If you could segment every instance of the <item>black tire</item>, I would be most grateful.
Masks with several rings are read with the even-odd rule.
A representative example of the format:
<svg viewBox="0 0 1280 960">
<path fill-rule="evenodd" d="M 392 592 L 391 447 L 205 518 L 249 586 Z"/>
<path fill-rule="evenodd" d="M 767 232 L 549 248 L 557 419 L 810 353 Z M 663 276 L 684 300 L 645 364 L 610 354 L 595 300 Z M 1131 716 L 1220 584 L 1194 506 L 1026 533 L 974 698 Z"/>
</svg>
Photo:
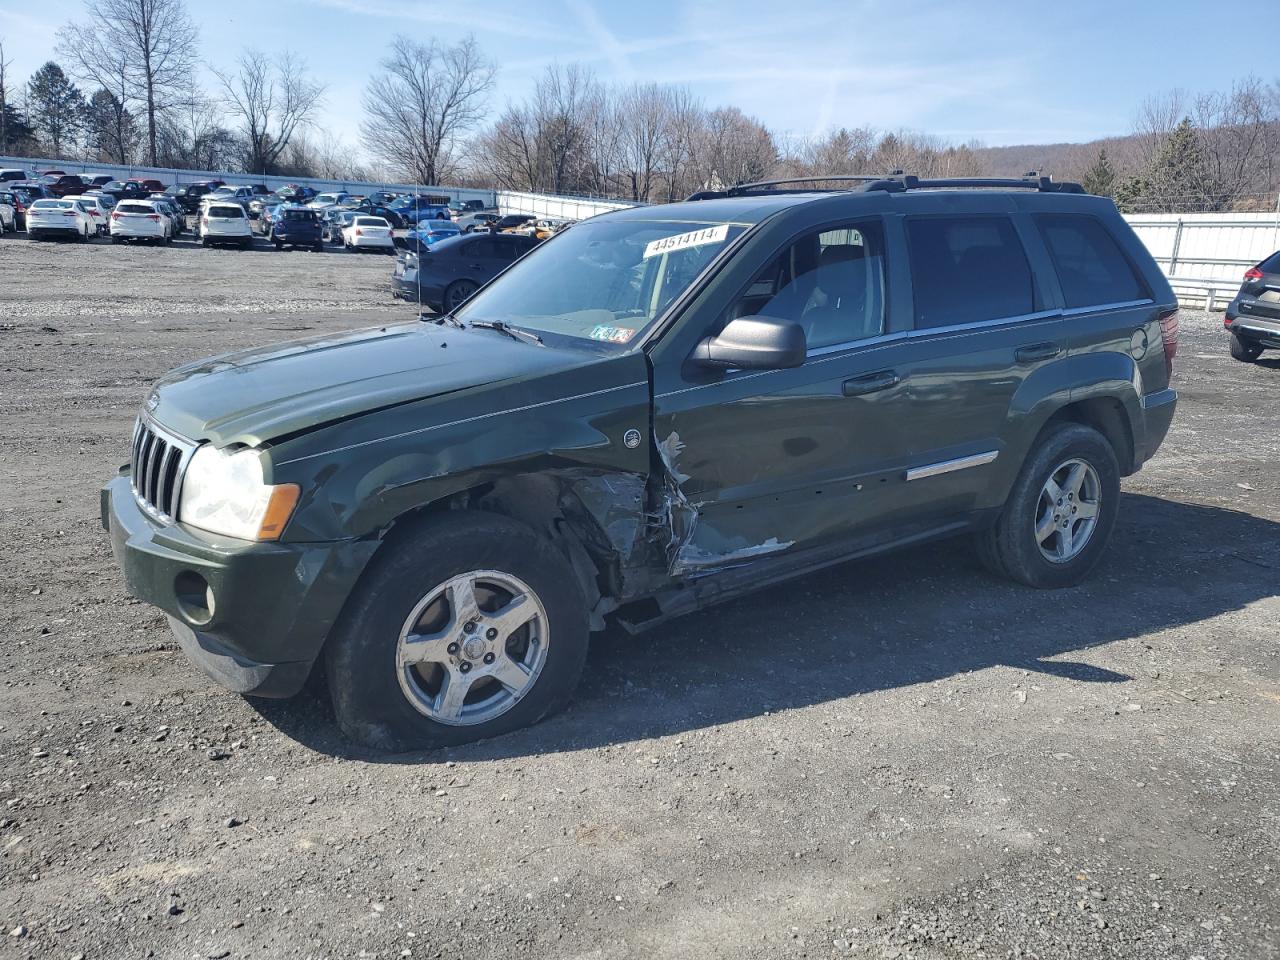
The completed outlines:
<svg viewBox="0 0 1280 960">
<path fill-rule="evenodd" d="M 479 512 L 454 512 L 425 522 L 397 543 L 389 544 L 376 556 L 347 603 L 325 648 L 325 666 L 336 717 L 347 738 L 374 749 L 398 752 L 452 746 L 501 735 L 535 723 L 567 705 L 585 663 L 589 633 L 586 606 L 571 568 L 556 548 L 525 525 L 498 515 Z M 402 688 L 396 659 L 400 632 L 418 602 L 455 576 L 484 569 L 511 575 L 523 581 L 542 603 L 548 624 L 545 660 L 539 674 L 523 696 L 502 713 L 480 724 L 449 725 L 419 712 Z"/>
<path fill-rule="evenodd" d="M 462 279 L 453 282 L 446 287 L 443 298 L 443 302 L 446 310 L 451 311 L 455 310 L 459 307 L 477 291 L 478 285 L 473 281 L 466 279 Z"/>
<path fill-rule="evenodd" d="M 277 240 L 273 241 L 276 251 L 283 251 L 283 243 Z"/>
<path fill-rule="evenodd" d="M 251 248 L 253 244 L 252 238 L 241 240 L 240 247 L 241 250 L 247 250 Z"/>
<path fill-rule="evenodd" d="M 1106 438 L 1091 427 L 1069 422 L 1052 425 L 1043 432 L 1027 457 L 995 525 L 976 534 L 976 548 L 980 561 L 991 572 L 1036 588 L 1061 588 L 1078 584 L 1099 561 L 1105 549 L 1119 512 L 1120 472 L 1116 454 Z M 1042 493 L 1048 480 L 1066 461 L 1079 460 L 1092 468 L 1097 479 L 1097 517 L 1084 545 L 1072 558 L 1056 562 L 1045 557 L 1035 533 Z"/>
<path fill-rule="evenodd" d="M 206 237 L 201 238 L 201 245 L 206 248 L 211 246 L 210 240 Z"/>
<path fill-rule="evenodd" d="M 311 252 L 316 253 L 324 253 L 324 247 L 322 241 L 321 243 L 318 243 L 311 248 Z"/>
<path fill-rule="evenodd" d="M 1263 347 L 1255 342 L 1244 340 L 1233 332 L 1230 336 L 1230 355 L 1235 359 L 1242 362 L 1253 362 L 1257 360 L 1263 351 Z"/>
</svg>

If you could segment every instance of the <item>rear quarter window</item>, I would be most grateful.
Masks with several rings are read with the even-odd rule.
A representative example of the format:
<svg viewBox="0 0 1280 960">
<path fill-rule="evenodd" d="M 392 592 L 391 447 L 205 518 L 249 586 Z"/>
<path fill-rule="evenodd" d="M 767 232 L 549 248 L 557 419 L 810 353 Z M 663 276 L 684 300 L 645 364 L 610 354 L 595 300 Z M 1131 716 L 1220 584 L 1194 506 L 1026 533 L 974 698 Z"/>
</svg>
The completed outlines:
<svg viewBox="0 0 1280 960">
<path fill-rule="evenodd" d="M 907 221 L 916 328 L 926 328 L 999 319 L 1029 314 L 1035 310 L 1032 274 L 1024 249 L 1011 220 L 1004 216 L 985 217 L 921 218 Z"/>
<path fill-rule="evenodd" d="M 1264 260 L 1259 264 L 1259 268 L 1263 273 L 1274 274 L 1280 274 L 1280 250 Z"/>
<path fill-rule="evenodd" d="M 1067 309 L 1133 301 L 1148 298 L 1150 293 L 1103 223 L 1093 217 L 1078 215 L 1041 214 L 1034 217 L 1056 272 Z"/>
</svg>

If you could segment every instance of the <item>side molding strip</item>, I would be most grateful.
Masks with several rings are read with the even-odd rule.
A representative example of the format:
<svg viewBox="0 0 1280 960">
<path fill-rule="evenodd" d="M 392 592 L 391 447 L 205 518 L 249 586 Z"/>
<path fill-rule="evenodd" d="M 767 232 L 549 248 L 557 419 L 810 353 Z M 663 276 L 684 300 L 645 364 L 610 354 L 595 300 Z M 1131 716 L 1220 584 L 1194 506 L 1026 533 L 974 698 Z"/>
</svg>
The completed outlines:
<svg viewBox="0 0 1280 960">
<path fill-rule="evenodd" d="M 995 460 L 998 456 L 999 451 L 994 450 L 973 455 L 939 462 L 909 469 L 906 473 L 906 480 L 910 481 L 927 478 L 989 463 Z"/>
</svg>

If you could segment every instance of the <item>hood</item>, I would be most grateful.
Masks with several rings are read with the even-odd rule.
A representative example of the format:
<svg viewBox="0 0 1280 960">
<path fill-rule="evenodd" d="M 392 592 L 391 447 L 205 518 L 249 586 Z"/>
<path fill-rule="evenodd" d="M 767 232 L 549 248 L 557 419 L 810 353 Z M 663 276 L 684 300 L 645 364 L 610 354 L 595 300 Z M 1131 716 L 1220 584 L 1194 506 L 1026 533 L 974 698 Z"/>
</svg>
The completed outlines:
<svg viewBox="0 0 1280 960">
<path fill-rule="evenodd" d="M 152 417 L 162 426 L 192 440 L 253 445 L 363 413 L 480 386 L 514 380 L 591 361 L 593 354 L 517 341 L 493 330 L 468 330 L 414 321 L 402 324 L 307 338 L 204 360 L 174 369 L 158 382 L 146 405 Z"/>
</svg>

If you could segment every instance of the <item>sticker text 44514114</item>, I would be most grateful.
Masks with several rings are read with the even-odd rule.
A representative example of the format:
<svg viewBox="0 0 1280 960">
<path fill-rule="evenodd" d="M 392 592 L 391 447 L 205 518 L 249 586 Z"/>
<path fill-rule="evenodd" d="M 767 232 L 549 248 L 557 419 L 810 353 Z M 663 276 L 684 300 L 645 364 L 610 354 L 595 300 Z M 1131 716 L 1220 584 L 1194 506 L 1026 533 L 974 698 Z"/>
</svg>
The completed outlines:
<svg viewBox="0 0 1280 960">
<path fill-rule="evenodd" d="M 643 255 L 644 260 L 659 255 L 693 247 L 724 242 L 728 234 L 729 224 L 717 225 L 652 241 L 646 245 Z"/>
</svg>

